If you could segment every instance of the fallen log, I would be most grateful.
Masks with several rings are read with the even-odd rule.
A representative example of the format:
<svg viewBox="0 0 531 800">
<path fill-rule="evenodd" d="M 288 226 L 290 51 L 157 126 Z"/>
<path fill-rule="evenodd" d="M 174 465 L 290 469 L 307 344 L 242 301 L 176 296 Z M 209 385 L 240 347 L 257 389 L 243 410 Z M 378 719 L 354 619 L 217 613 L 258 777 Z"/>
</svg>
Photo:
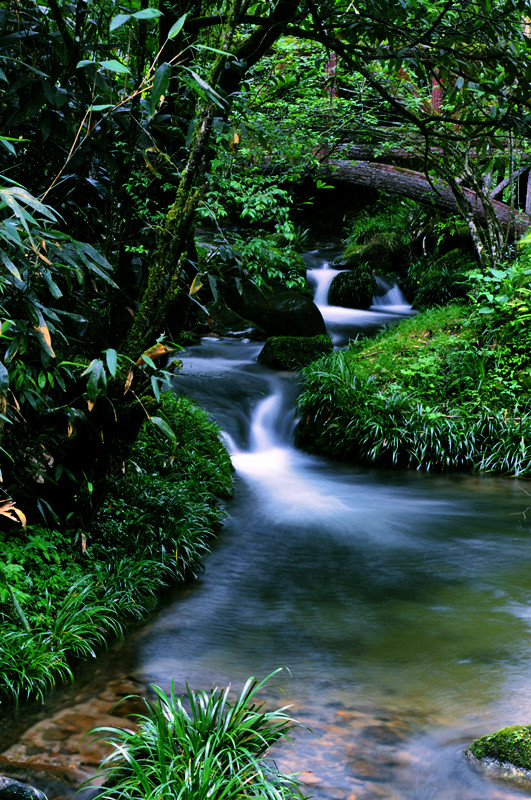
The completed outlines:
<svg viewBox="0 0 531 800">
<path fill-rule="evenodd" d="M 336 160 L 330 159 L 321 163 L 317 170 L 317 176 L 336 182 L 375 188 L 384 192 L 408 197 L 444 209 L 458 211 L 457 203 L 450 187 L 441 180 L 430 182 L 423 173 L 401 167 L 366 161 Z M 505 230 L 509 228 L 514 237 L 521 237 L 531 224 L 531 215 L 514 209 L 504 203 L 491 199 L 492 207 Z M 485 220 L 485 212 L 479 197 L 475 192 L 469 189 L 463 189 L 477 218 Z"/>
</svg>

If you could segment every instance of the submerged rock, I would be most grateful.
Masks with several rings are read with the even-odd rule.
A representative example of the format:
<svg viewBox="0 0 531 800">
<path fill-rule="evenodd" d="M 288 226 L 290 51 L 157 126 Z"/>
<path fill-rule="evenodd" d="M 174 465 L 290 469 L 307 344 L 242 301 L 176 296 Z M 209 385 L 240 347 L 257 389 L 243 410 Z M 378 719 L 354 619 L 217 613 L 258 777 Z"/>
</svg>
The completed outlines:
<svg viewBox="0 0 531 800">
<path fill-rule="evenodd" d="M 332 352 L 333 348 L 331 338 L 327 335 L 320 335 L 312 337 L 286 336 L 271 337 L 267 340 L 258 357 L 258 362 L 273 369 L 296 369 L 308 364 L 325 354 Z"/>
<path fill-rule="evenodd" d="M 478 738 L 470 746 L 466 752 L 468 756 L 491 772 L 503 777 L 522 779 L 531 782 L 531 726 L 523 725 L 515 725 L 501 729 L 495 733 Z"/>
<path fill-rule="evenodd" d="M 0 776 L 0 800 L 46 800 L 46 796 L 42 792 L 26 783 L 13 779 L 4 776 Z"/>
</svg>

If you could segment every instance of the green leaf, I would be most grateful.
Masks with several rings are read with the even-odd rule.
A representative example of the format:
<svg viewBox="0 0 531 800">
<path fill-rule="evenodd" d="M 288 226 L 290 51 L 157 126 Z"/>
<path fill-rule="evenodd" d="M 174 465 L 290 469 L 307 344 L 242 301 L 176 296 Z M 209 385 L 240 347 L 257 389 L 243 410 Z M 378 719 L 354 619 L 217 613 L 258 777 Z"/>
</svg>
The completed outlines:
<svg viewBox="0 0 531 800">
<path fill-rule="evenodd" d="M 165 62 L 157 68 L 154 76 L 153 85 L 150 101 L 150 116 L 153 116 L 160 102 L 162 96 L 166 95 L 172 71 L 171 65 Z"/>
<path fill-rule="evenodd" d="M 178 34 L 182 29 L 186 20 L 187 14 L 182 15 L 177 21 L 171 28 L 168 34 L 168 39 L 171 39 L 178 35 Z"/>
<path fill-rule="evenodd" d="M 162 16 L 162 12 L 155 8 L 146 8 L 132 14 L 133 17 L 137 19 L 144 20 L 154 19 Z"/>
<path fill-rule="evenodd" d="M 156 416 L 154 417 L 150 417 L 150 421 L 157 427 L 158 427 L 165 436 L 173 442 L 176 442 L 176 435 L 166 421 L 160 417 Z"/>
<path fill-rule="evenodd" d="M 5 394 L 9 387 L 9 374 L 7 369 L 4 364 L 0 361 L 0 393 Z"/>
<path fill-rule="evenodd" d="M 96 65 L 96 62 L 95 62 L 91 60 L 80 60 L 76 65 L 76 69 L 79 68 L 83 68 L 90 65 Z"/>
<path fill-rule="evenodd" d="M 95 111 L 102 111 L 107 110 L 114 107 L 114 105 L 112 104 L 98 104 L 90 107 L 90 110 Z"/>
<path fill-rule="evenodd" d="M 160 394 L 159 381 L 157 376 L 152 374 L 151 379 L 151 384 L 154 396 L 157 402 L 161 401 L 160 400 Z"/>
<path fill-rule="evenodd" d="M 117 368 L 117 353 L 115 349 L 110 348 L 105 351 L 107 366 L 112 376 L 115 377 Z"/>
<path fill-rule="evenodd" d="M 127 22 L 131 18 L 131 14 L 117 14 L 111 21 L 109 27 L 109 31 L 111 32 L 115 30 Z"/>
<path fill-rule="evenodd" d="M 200 88 L 207 94 L 208 98 L 221 108 L 223 107 L 221 102 L 221 98 L 219 94 L 205 81 L 193 70 L 189 69 L 189 71 Z"/>
<path fill-rule="evenodd" d="M 123 74 L 130 74 L 130 70 L 124 65 L 115 59 L 112 59 L 99 62 L 102 67 L 112 72 Z"/>
</svg>

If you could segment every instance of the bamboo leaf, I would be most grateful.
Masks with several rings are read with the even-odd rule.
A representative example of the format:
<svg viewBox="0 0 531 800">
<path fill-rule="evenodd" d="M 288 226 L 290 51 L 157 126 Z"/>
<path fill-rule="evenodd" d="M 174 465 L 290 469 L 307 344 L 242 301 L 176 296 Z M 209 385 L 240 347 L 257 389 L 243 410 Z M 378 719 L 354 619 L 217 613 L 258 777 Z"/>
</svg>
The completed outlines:
<svg viewBox="0 0 531 800">
<path fill-rule="evenodd" d="M 117 352 L 114 348 L 110 348 L 105 351 L 107 366 L 112 376 L 115 377 L 117 369 Z"/>
<path fill-rule="evenodd" d="M 154 417 L 150 417 L 150 421 L 157 427 L 158 427 L 165 436 L 173 442 L 176 442 L 176 436 L 174 432 L 165 420 L 160 417 L 156 416 Z"/>
<path fill-rule="evenodd" d="M 171 27 L 167 39 L 173 39 L 181 31 L 185 23 L 187 14 L 185 14 L 179 18 L 175 24 Z"/>
<path fill-rule="evenodd" d="M 159 66 L 154 75 L 152 92 L 150 99 L 150 115 L 153 116 L 159 104 L 162 100 L 167 91 L 172 71 L 171 65 L 165 62 Z"/>
<path fill-rule="evenodd" d="M 124 24 L 131 18 L 131 14 L 117 14 L 111 21 L 109 27 L 109 31 L 111 32 L 122 26 Z M 86 62 L 80 62 L 80 64 L 84 64 Z"/>
<path fill-rule="evenodd" d="M 137 19 L 144 20 L 155 19 L 162 16 L 162 12 L 155 8 L 146 8 L 132 14 L 132 18 L 133 17 Z"/>
<path fill-rule="evenodd" d="M 98 62 L 103 68 L 115 73 L 124 74 L 130 74 L 130 70 L 124 65 L 115 59 L 111 59 Z"/>
</svg>

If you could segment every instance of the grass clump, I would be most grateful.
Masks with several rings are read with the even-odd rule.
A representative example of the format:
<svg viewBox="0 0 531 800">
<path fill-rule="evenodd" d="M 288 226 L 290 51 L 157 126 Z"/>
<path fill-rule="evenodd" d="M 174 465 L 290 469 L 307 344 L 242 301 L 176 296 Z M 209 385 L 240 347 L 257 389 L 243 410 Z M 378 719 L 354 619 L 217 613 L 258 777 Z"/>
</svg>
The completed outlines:
<svg viewBox="0 0 531 800">
<path fill-rule="evenodd" d="M 60 531 L 34 526 L 26 530 L 0 530 L 0 623 L 3 633 L 0 643 L 0 704 L 44 697 L 55 684 L 71 677 L 75 660 L 89 658 L 109 637 L 119 635 L 129 619 L 144 616 L 154 605 L 163 588 L 198 574 L 215 529 L 224 515 L 217 499 L 231 492 L 231 465 L 214 423 L 188 399 L 166 393 L 159 416 L 172 431 L 171 439 L 148 420 L 127 461 L 123 464 L 121 477 L 113 484 L 105 504 L 88 531 Z"/>
<path fill-rule="evenodd" d="M 289 732 L 296 723 L 286 712 L 287 706 L 270 712 L 255 703 L 255 696 L 265 683 L 250 677 L 235 703 L 228 702 L 229 687 L 223 690 L 195 691 L 187 687 L 185 701 L 175 696 L 173 682 L 169 697 L 158 687 L 153 687 L 157 697 L 156 704 L 146 702 L 146 715 L 133 715 L 138 728 L 134 731 L 110 728 L 96 729 L 114 749 L 101 766 L 98 775 L 104 775 L 101 800 L 115 800 L 126 797 L 132 800 L 204 800 L 208 798 L 232 799 L 250 797 L 272 800 L 287 800 L 304 797 L 296 776 L 283 774 L 267 756 L 270 747 L 279 740 L 289 738 Z"/>
<path fill-rule="evenodd" d="M 529 370 L 529 295 L 522 306 L 521 286 L 518 290 L 518 310 L 488 281 L 490 301 L 484 298 L 485 280 L 475 294 L 472 307 L 454 305 L 430 310 L 405 321 L 391 331 L 384 331 L 375 340 L 364 340 L 320 360 L 303 370 L 303 389 L 298 405 L 300 420 L 298 434 L 300 443 L 315 450 L 381 465 L 443 470 L 476 470 L 517 475 L 531 475 L 531 384 L 526 383 Z M 496 282 L 509 281 L 505 270 L 489 276 Z"/>
</svg>

